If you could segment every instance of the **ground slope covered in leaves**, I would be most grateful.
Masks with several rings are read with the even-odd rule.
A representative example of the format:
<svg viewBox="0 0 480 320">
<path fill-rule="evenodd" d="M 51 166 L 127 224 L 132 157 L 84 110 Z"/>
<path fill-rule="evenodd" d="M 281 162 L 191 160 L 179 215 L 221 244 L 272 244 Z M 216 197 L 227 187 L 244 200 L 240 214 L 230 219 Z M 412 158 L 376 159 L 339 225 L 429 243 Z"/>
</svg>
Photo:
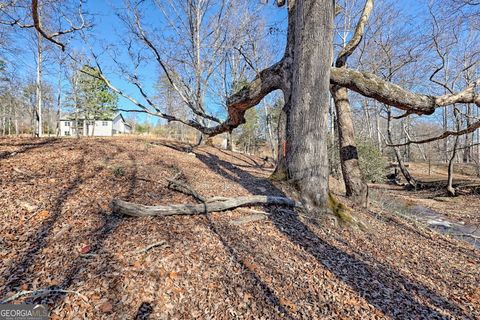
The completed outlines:
<svg viewBox="0 0 480 320">
<path fill-rule="evenodd" d="M 253 214 L 249 208 L 194 217 L 128 218 L 113 214 L 109 206 L 113 197 L 148 204 L 193 203 L 193 198 L 168 189 L 166 179 L 178 175 L 204 196 L 236 196 L 254 194 L 283 195 L 282 185 L 271 183 L 267 178 L 271 171 L 262 160 L 209 147 L 191 149 L 187 146 L 173 142 L 133 139 L 1 139 L 0 145 L 0 299 L 4 300 L 21 292 L 47 289 L 42 294 L 21 296 L 13 302 L 48 303 L 56 319 L 340 319 L 480 319 L 480 254 L 467 244 L 438 234 L 408 221 L 374 204 L 367 210 L 355 209 L 355 215 L 366 225 L 364 230 L 332 226 L 327 218 L 322 224 L 312 222 L 301 213 L 282 208 L 254 208 L 270 213 L 266 219 L 238 225 L 234 223 L 238 218 Z M 148 245 L 164 243 L 147 251 Z"/>
</svg>

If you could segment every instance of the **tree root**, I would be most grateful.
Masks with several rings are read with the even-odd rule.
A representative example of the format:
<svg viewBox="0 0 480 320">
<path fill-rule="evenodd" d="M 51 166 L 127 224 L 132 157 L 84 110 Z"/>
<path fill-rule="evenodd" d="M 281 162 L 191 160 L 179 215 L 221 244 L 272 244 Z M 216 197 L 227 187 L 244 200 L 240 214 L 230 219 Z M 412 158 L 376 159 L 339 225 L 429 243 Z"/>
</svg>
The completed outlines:
<svg viewBox="0 0 480 320">
<path fill-rule="evenodd" d="M 328 206 L 329 208 L 332 212 L 340 221 L 341 222 L 348 224 L 357 224 L 356 220 L 350 213 L 351 210 L 337 199 L 335 198 L 331 192 L 329 192 L 328 197 Z"/>
</svg>

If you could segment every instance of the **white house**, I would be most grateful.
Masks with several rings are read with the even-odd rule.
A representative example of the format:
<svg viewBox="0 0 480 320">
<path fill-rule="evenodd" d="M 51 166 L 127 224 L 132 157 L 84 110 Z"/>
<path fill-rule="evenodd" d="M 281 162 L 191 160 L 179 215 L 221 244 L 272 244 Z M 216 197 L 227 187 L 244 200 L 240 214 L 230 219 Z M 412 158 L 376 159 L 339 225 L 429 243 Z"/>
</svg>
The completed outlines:
<svg viewBox="0 0 480 320">
<path fill-rule="evenodd" d="M 119 134 L 128 134 L 132 132 L 132 128 L 130 124 L 127 123 L 121 113 L 119 113 L 110 120 L 91 120 L 79 119 L 78 122 L 72 117 L 72 118 L 59 119 L 59 124 L 60 136 L 76 136 L 78 130 L 78 135 L 83 136 L 111 136 Z"/>
</svg>

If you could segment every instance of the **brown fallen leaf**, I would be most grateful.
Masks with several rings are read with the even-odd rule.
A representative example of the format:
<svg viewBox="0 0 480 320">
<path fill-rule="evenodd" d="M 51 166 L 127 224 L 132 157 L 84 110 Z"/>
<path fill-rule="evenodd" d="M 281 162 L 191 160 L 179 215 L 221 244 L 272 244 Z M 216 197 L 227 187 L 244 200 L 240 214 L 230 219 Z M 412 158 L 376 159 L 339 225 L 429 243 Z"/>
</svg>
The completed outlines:
<svg viewBox="0 0 480 320">
<path fill-rule="evenodd" d="M 243 297 L 244 302 L 249 302 L 253 297 L 253 295 L 249 293 L 245 293 Z"/>
<path fill-rule="evenodd" d="M 99 306 L 99 310 L 103 313 L 111 313 L 113 310 L 113 305 L 109 302 L 105 302 Z"/>
<path fill-rule="evenodd" d="M 37 215 L 36 213 L 36 219 L 45 219 L 49 217 L 50 213 L 48 210 L 44 210 L 40 211 Z"/>
<path fill-rule="evenodd" d="M 97 294 L 94 294 L 90 296 L 90 298 L 92 301 L 96 301 L 100 300 L 101 297 Z"/>
<path fill-rule="evenodd" d="M 293 312 L 297 311 L 298 307 L 291 301 L 287 299 L 281 297 L 279 300 L 280 304 L 288 309 Z"/>
<path fill-rule="evenodd" d="M 212 290 L 213 289 L 218 289 L 219 287 L 220 286 L 216 283 L 212 283 L 214 282 L 208 284 L 208 288 Z"/>
<path fill-rule="evenodd" d="M 82 254 L 86 254 L 90 252 L 92 250 L 92 246 L 90 245 L 86 245 L 84 246 L 80 249 L 80 253 Z"/>
<path fill-rule="evenodd" d="M 253 260 L 254 259 L 248 258 L 243 260 L 243 263 L 246 268 L 252 272 L 256 272 L 258 269 L 258 267 Z"/>
<path fill-rule="evenodd" d="M 59 315 L 55 314 L 51 315 L 50 316 L 50 320 L 60 320 L 61 318 Z"/>
</svg>

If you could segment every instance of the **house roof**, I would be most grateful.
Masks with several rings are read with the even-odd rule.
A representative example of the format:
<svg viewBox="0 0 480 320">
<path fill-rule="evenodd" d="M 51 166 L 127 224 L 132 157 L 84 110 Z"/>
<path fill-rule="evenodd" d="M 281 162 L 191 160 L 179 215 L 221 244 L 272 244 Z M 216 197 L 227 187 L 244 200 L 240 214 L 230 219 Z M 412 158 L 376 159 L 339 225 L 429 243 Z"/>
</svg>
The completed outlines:
<svg viewBox="0 0 480 320">
<path fill-rule="evenodd" d="M 112 121 L 116 119 L 116 118 L 120 116 L 123 123 L 128 126 L 131 127 L 131 125 L 125 121 L 125 119 L 121 113 L 117 113 L 110 117 L 105 117 L 97 119 L 94 120 L 98 121 Z M 74 121 L 75 119 L 75 114 L 67 114 L 60 118 L 59 121 Z M 79 116 L 78 120 L 92 120 L 94 119 L 87 119 L 83 116 Z"/>
<path fill-rule="evenodd" d="M 122 114 L 121 113 L 117 113 L 113 118 L 113 120 L 112 121 L 116 119 L 118 117 L 120 117 L 122 121 L 124 124 L 125 125 L 131 128 L 132 126 L 127 122 L 126 121 Z"/>
</svg>

